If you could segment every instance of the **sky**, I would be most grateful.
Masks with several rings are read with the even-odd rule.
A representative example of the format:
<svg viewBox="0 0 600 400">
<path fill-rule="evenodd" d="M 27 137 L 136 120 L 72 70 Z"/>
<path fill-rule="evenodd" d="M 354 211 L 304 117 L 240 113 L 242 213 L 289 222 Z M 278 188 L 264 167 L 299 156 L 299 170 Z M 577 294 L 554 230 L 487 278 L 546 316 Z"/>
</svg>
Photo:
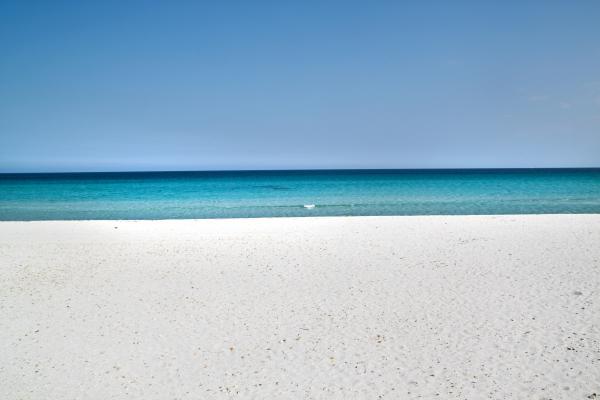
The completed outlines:
<svg viewBox="0 0 600 400">
<path fill-rule="evenodd" d="M 600 1 L 309 1 L 162 1 L 0 1 L 0 172 L 369 168 L 600 167 Z"/>
</svg>

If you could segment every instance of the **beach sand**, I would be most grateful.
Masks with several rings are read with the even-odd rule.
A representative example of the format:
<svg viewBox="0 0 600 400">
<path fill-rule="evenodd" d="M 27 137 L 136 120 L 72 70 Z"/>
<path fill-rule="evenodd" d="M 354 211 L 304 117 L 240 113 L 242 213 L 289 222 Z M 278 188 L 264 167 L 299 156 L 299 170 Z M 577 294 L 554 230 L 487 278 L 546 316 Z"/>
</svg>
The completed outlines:
<svg viewBox="0 0 600 400">
<path fill-rule="evenodd" d="M 600 215 L 366 217 L 138 221 L 0 222 L 0 399 L 12 399 L 378 399 L 440 398 L 445 399 L 600 399 Z"/>
</svg>

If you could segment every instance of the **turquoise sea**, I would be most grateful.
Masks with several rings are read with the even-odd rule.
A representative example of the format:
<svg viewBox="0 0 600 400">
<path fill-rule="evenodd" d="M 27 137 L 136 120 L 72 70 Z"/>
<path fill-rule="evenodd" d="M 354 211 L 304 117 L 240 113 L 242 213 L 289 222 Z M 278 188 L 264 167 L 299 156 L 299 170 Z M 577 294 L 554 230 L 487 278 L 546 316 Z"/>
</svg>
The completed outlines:
<svg viewBox="0 0 600 400">
<path fill-rule="evenodd" d="M 180 172 L 73 173 L 55 174 L 0 174 L 0 220 L 77 220 L 100 219 L 163 219 L 309 216 L 404 215 L 528 214 L 557 213 L 600 213 L 600 169 L 518 169 L 492 170 L 336 170 L 280 171 Z"/>
</svg>

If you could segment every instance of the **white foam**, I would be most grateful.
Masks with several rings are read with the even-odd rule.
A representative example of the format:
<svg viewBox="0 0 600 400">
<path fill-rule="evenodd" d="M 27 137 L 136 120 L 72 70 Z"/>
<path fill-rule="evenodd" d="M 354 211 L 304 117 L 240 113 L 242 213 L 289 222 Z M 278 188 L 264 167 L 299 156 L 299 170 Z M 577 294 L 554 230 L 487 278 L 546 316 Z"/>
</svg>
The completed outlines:
<svg viewBox="0 0 600 400">
<path fill-rule="evenodd" d="M 303 207 L 307 209 L 313 209 L 317 206 L 314 204 L 305 204 Z"/>
</svg>

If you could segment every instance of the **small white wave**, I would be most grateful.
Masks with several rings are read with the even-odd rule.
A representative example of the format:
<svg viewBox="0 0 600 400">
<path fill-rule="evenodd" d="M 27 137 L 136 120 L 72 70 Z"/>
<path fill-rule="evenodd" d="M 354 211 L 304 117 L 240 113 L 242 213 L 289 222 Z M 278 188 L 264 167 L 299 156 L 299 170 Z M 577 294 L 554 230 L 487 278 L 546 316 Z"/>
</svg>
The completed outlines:
<svg viewBox="0 0 600 400">
<path fill-rule="evenodd" d="M 313 209 L 317 206 L 314 204 L 306 204 L 302 206 L 305 208 L 308 209 Z"/>
</svg>

